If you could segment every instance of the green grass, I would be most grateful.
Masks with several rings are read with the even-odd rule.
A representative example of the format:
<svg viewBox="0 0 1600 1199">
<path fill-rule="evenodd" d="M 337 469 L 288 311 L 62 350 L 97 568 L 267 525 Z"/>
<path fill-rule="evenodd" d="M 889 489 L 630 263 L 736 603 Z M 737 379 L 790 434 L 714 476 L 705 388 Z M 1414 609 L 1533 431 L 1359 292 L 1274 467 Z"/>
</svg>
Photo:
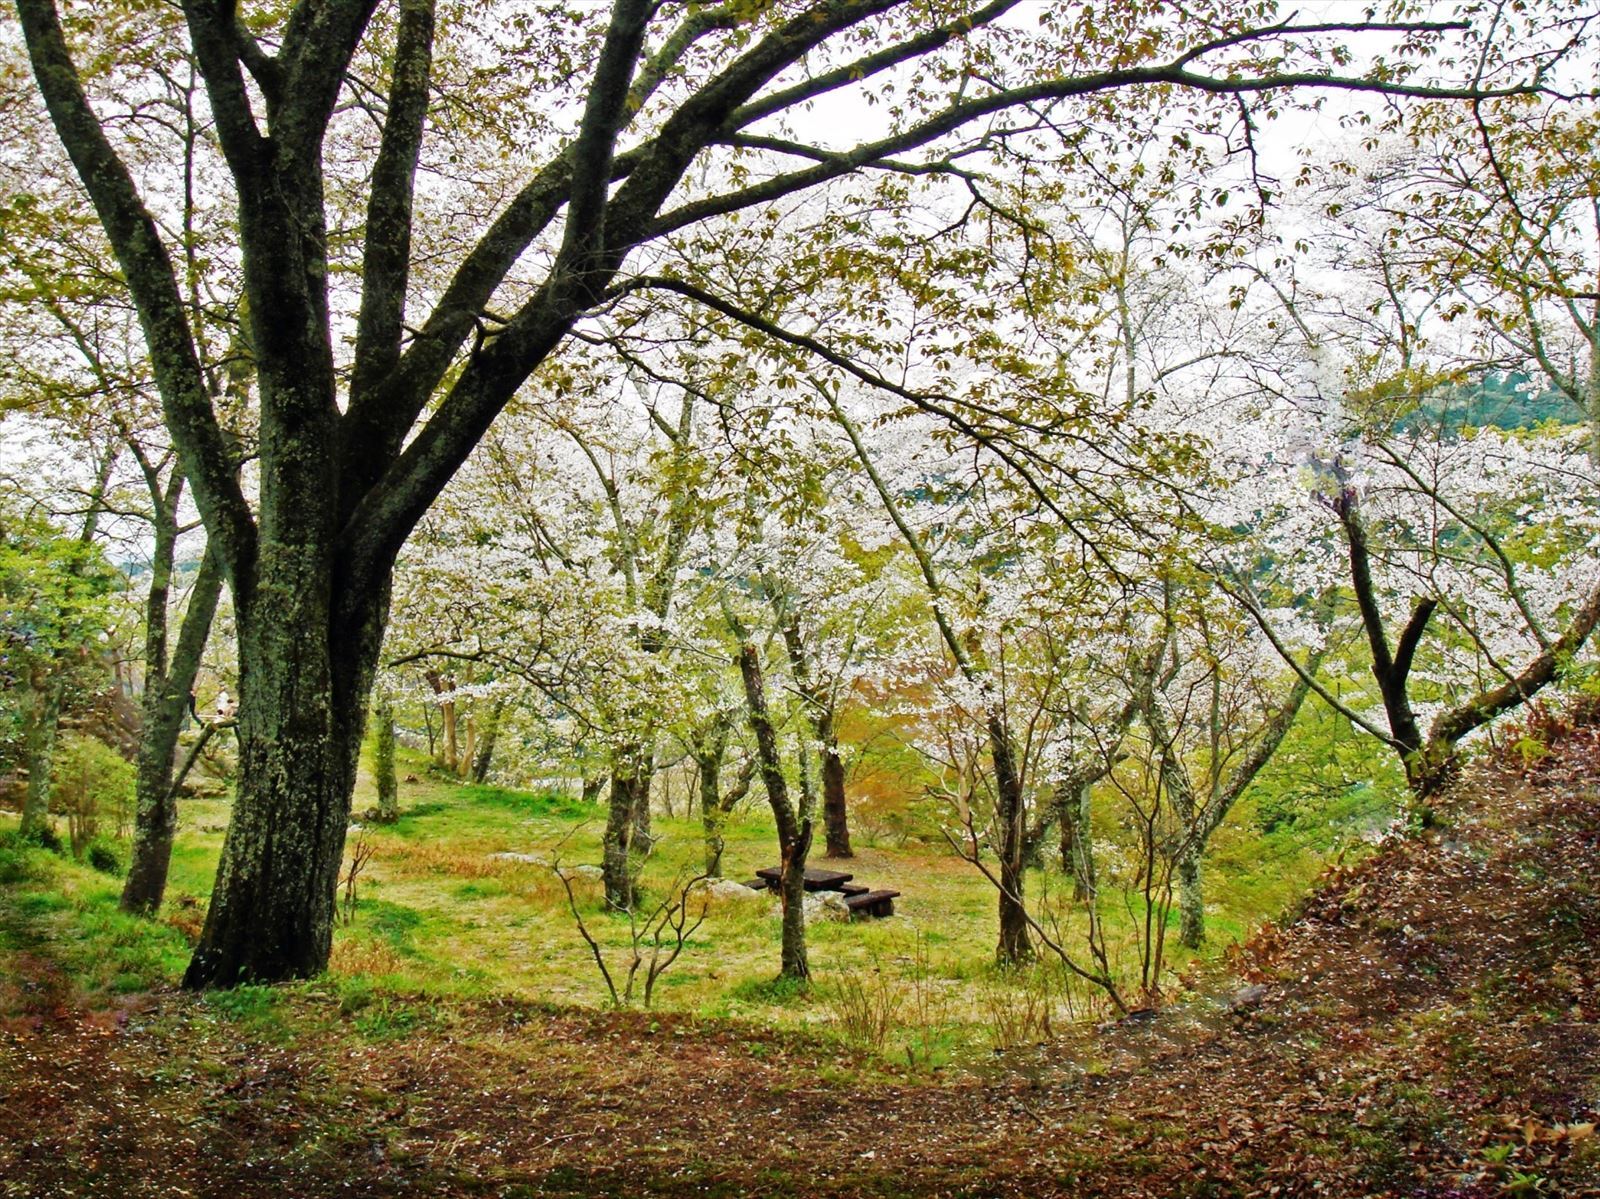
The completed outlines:
<svg viewBox="0 0 1600 1199">
<path fill-rule="evenodd" d="M 405 1035 L 414 1024 L 415 1003 L 445 997 L 507 996 L 543 1003 L 603 1006 L 608 998 L 557 879 L 545 866 L 495 857 L 502 852 L 556 856 L 568 867 L 599 862 L 603 813 L 563 795 L 439 781 L 409 762 L 420 781 L 402 784 L 400 821 L 359 830 L 374 853 L 359 882 L 353 921 L 336 928 L 330 980 L 362 1035 L 376 1040 Z M 887 977 L 897 995 L 921 994 L 920 1015 L 905 997 L 886 1055 L 903 1059 L 909 1042 L 931 1047 L 938 1062 L 987 1044 L 1001 990 L 1018 985 L 991 970 L 997 927 L 991 884 L 939 843 L 892 839 L 878 845 L 858 833 L 858 858 L 848 866 L 861 881 L 902 891 L 894 920 L 812 924 L 808 934 L 810 962 L 819 984 L 874 972 Z M 19 919 L 54 933 L 63 960 L 86 992 L 108 996 L 174 983 L 181 974 L 198 927 L 229 814 L 226 800 L 184 800 L 164 917 L 154 923 L 123 916 L 116 907 L 120 882 L 76 862 L 0 838 L 0 880 Z M 1205 865 L 1210 955 L 1296 904 L 1325 865 L 1381 817 L 1372 795 L 1354 792 L 1326 809 L 1262 832 L 1249 798 L 1215 837 Z M 781 921 L 774 898 L 713 900 L 705 922 L 655 990 L 655 1006 L 689 1013 L 827 1030 L 834 1016 L 815 996 L 775 983 Z M 659 895 L 681 871 L 698 871 L 703 851 L 699 821 L 657 816 L 658 847 L 643 873 L 646 893 Z M 774 835 L 764 809 L 752 804 L 725 827 L 724 875 L 741 880 L 777 859 Z M 598 881 L 583 876 L 573 881 L 580 912 L 620 981 L 630 955 L 628 920 L 605 909 Z M 1140 906 L 1106 886 L 1103 913 L 1115 963 L 1134 971 Z M 270 999 L 250 990 L 218 1006 L 219 1017 L 271 1022 Z M 1096 815 L 1106 880 L 1115 877 L 1117 828 L 1109 802 Z M 1050 1001 L 1062 1013 L 1089 1014 L 1082 985 L 1070 992 L 1057 976 Z M 1030 876 L 1030 893 L 1067 894 L 1060 873 Z M 1168 937 L 1168 981 L 1194 959 Z M 354 804 L 358 813 L 374 802 L 364 778 Z M 1070 919 L 1065 928 L 1081 950 L 1082 920 Z"/>
</svg>

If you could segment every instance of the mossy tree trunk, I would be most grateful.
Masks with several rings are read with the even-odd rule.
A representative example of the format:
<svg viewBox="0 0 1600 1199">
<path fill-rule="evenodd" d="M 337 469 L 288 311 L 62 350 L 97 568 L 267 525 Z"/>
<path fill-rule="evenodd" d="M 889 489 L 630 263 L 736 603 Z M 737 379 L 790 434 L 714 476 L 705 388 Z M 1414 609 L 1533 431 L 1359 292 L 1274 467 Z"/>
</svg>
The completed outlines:
<svg viewBox="0 0 1600 1199">
<path fill-rule="evenodd" d="M 219 556 L 208 548 L 197 573 L 170 663 L 166 659 L 166 616 L 174 537 L 163 539 L 158 528 L 154 575 L 147 603 L 146 688 L 143 700 L 143 726 L 136 765 L 134 837 L 129 869 L 120 901 L 123 911 L 149 916 L 158 910 L 164 897 L 178 817 L 177 790 L 173 776 L 178 740 L 222 590 L 224 574 Z"/>
<path fill-rule="evenodd" d="M 472 766 L 472 781 L 481 784 L 487 781 L 497 744 L 502 720 L 509 701 L 503 695 L 493 700 L 484 724 L 484 728 Z"/>
<path fill-rule="evenodd" d="M 386 613 L 386 599 L 347 613 L 333 609 L 333 572 L 315 543 L 295 545 L 286 527 L 281 545 L 264 544 L 258 587 L 239 611 L 240 697 L 237 720 L 240 765 L 237 795 L 202 936 L 184 980 L 189 987 L 230 986 L 243 982 L 312 977 L 326 967 L 331 948 L 335 891 L 341 867 L 366 707 Z M 263 520 L 264 541 L 272 525 Z"/>
<path fill-rule="evenodd" d="M 60 683 L 52 673 L 41 670 L 35 672 L 19 696 L 24 760 L 28 774 L 19 830 L 26 837 L 37 836 L 49 827 L 49 811 L 54 755 L 58 735 L 62 697 Z"/>
<path fill-rule="evenodd" d="M 378 821 L 387 824 L 397 822 L 399 816 L 395 724 L 392 696 L 386 688 L 379 688 L 373 707 L 373 719 L 375 723 L 373 765 L 377 802 Z"/>
</svg>

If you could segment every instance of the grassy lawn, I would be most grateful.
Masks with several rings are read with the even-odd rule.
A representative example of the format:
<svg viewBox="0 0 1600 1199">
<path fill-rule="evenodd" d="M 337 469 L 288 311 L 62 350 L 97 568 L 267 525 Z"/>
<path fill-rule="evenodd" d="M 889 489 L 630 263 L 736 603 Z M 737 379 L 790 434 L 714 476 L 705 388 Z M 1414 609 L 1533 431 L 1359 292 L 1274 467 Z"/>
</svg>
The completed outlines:
<svg viewBox="0 0 1600 1199">
<path fill-rule="evenodd" d="M 1003 974 L 994 970 L 995 896 L 989 883 L 941 842 L 876 842 L 857 834 L 857 857 L 847 866 L 861 882 L 902 891 L 892 919 L 812 923 L 808 943 L 817 986 L 805 997 L 771 984 L 778 968 L 779 913 L 773 896 L 711 899 L 706 919 L 655 991 L 654 1007 L 695 1016 L 736 1018 L 879 1040 L 861 1028 L 875 1002 L 897 1009 L 878 1049 L 902 1058 L 909 1038 L 934 1062 L 1033 1037 L 1043 1021 L 1099 1016 L 1106 1010 L 1082 984 L 1068 985 L 1057 968 Z M 381 1025 L 387 998 L 506 997 L 556 1005 L 603 1006 L 607 994 L 570 912 L 562 885 L 548 867 L 496 854 L 557 855 L 567 867 L 599 862 L 602 813 L 560 795 L 456 784 L 428 777 L 418 761 L 406 761 L 399 823 L 354 830 L 373 850 L 359 881 L 353 920 L 337 929 L 328 984 Z M 107 998 L 175 982 L 200 925 L 229 811 L 227 800 L 184 800 L 166 907 L 156 925 L 125 917 L 116 910 L 119 879 L 37 851 L 11 858 L 9 883 L 20 910 L 55 924 L 77 985 Z M 1209 956 L 1293 906 L 1336 852 L 1376 819 L 1373 801 L 1356 798 L 1327 814 L 1314 830 L 1259 832 L 1247 802 L 1215 837 L 1207 868 Z M 681 870 L 697 870 L 703 854 L 699 820 L 656 818 L 657 849 L 643 872 L 646 893 L 659 896 Z M 739 880 L 776 861 L 775 839 L 764 807 L 749 803 L 726 827 L 725 874 Z M 573 880 L 581 914 L 620 978 L 629 955 L 628 921 L 605 911 L 597 878 Z M 1115 966 L 1136 974 L 1141 901 L 1110 892 L 1103 906 Z M 1195 962 L 1176 942 L 1176 913 L 1169 917 L 1166 989 Z M 1117 830 L 1108 822 L 1099 832 L 1105 870 L 1115 869 Z M 1031 893 L 1063 889 L 1059 872 L 1033 872 Z M 1067 921 L 1068 944 L 1082 951 L 1082 922 Z M 354 805 L 359 812 L 374 802 L 364 779 Z"/>
</svg>

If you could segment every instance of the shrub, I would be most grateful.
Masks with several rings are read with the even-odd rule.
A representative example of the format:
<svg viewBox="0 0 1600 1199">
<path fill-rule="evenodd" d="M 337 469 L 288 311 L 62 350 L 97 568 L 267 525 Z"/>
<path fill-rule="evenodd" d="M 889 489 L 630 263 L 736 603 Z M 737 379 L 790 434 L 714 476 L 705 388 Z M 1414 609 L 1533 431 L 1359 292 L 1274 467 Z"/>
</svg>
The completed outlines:
<svg viewBox="0 0 1600 1199">
<path fill-rule="evenodd" d="M 986 1030 L 995 1050 L 1000 1051 L 1048 1041 L 1053 1037 L 1052 1012 L 1054 1007 L 1053 980 L 1047 966 L 1037 965 L 1005 968 L 982 980 L 979 987 L 979 1000 L 985 1015 Z"/>
<path fill-rule="evenodd" d="M 14 834 L 18 844 L 31 845 L 49 852 L 59 854 L 63 852 L 65 847 L 59 836 L 51 825 L 45 823 L 25 835 L 20 833 Z"/>
<path fill-rule="evenodd" d="M 8 885 L 21 882 L 42 880 L 47 876 L 48 870 L 45 862 L 37 853 L 39 839 L 36 835 L 25 838 L 18 832 L 12 831 L 0 836 L 0 885 Z"/>
<path fill-rule="evenodd" d="M 134 768 L 115 751 L 94 738 L 71 732 L 63 737 L 58 748 L 52 783 L 52 807 L 67 814 L 73 855 L 81 857 L 99 832 L 101 819 L 109 817 L 114 820 L 117 836 L 125 836 L 131 816 L 134 785 Z"/>
<path fill-rule="evenodd" d="M 98 837 L 88 845 L 85 854 L 85 861 L 95 870 L 109 875 L 120 876 L 125 872 L 125 866 L 120 853 L 112 844 Z"/>
<path fill-rule="evenodd" d="M 875 963 L 869 971 L 846 971 L 819 989 L 843 1038 L 856 1047 L 881 1053 L 899 1018 L 900 1000 L 895 981 L 886 976 L 880 965 Z"/>
</svg>

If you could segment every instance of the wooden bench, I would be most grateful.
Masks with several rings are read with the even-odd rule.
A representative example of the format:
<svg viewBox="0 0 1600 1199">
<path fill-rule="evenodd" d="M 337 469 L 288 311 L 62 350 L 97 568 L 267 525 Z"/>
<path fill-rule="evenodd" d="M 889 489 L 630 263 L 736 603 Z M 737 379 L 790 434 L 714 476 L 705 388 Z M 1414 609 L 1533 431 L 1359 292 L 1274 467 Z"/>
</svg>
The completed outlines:
<svg viewBox="0 0 1600 1199">
<path fill-rule="evenodd" d="M 764 878 L 758 877 L 754 879 L 745 881 L 742 885 L 754 890 L 767 890 L 771 888 L 771 884 Z"/>
<path fill-rule="evenodd" d="M 844 901 L 852 916 L 865 915 L 875 917 L 885 917 L 893 915 L 893 900 L 901 894 L 894 890 L 873 890 L 859 894 L 847 896 Z"/>
<path fill-rule="evenodd" d="M 841 885 L 838 889 L 840 893 L 847 897 L 862 895 L 867 893 L 873 889 L 866 885 L 852 882 Z"/>
<path fill-rule="evenodd" d="M 835 891 L 839 890 L 852 879 L 853 875 L 844 872 L 814 868 L 807 868 L 804 873 L 804 889 L 809 892 L 822 890 Z M 770 888 L 776 890 L 780 885 L 781 867 L 763 868 L 756 871 L 757 876 L 766 881 Z"/>
</svg>

